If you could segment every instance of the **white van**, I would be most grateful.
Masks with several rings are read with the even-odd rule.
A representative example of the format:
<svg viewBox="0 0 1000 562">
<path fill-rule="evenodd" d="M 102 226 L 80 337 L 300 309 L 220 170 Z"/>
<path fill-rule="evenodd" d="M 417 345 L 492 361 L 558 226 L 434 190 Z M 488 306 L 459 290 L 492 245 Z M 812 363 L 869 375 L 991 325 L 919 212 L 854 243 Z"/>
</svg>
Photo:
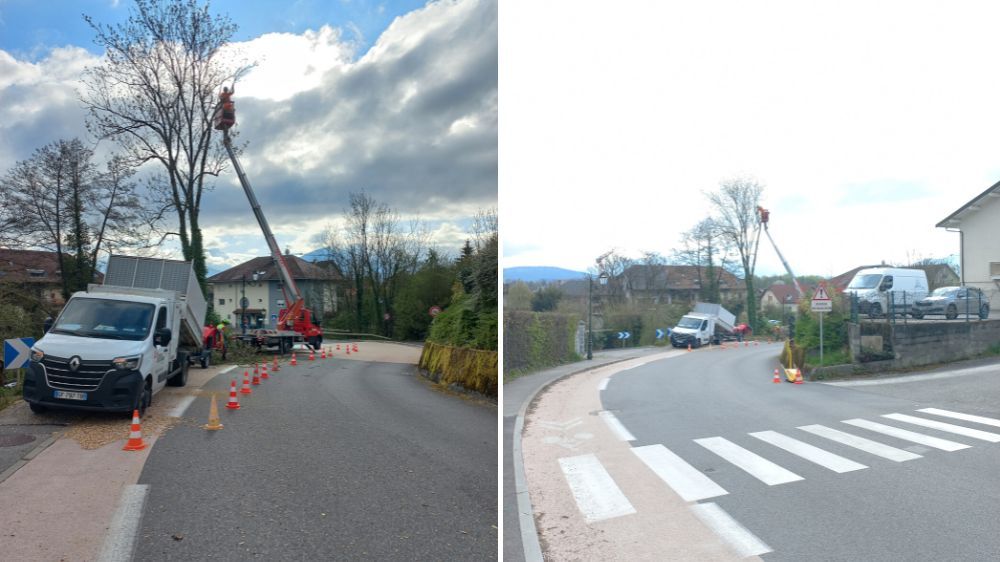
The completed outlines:
<svg viewBox="0 0 1000 562">
<path fill-rule="evenodd" d="M 928 293 L 928 284 L 925 271 L 918 269 L 909 269 L 880 267 L 863 269 L 857 272 L 847 288 L 847 292 L 856 294 L 860 312 L 872 318 L 879 318 L 891 309 L 895 314 L 904 315 L 909 313 L 916 301 L 925 298 Z"/>
</svg>

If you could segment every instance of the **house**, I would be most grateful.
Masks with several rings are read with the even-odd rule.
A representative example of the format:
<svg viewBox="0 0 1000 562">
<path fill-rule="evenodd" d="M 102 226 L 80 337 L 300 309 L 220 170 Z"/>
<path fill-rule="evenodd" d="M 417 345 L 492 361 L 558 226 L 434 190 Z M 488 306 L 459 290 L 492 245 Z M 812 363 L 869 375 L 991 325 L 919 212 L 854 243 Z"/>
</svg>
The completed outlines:
<svg viewBox="0 0 1000 562">
<path fill-rule="evenodd" d="M 935 226 L 959 232 L 961 284 L 980 288 L 990 298 L 992 310 L 1000 306 L 1000 236 L 997 236 L 997 224 L 1000 224 L 1000 182 L 997 182 L 952 213 Z"/>
<path fill-rule="evenodd" d="M 291 303 L 287 301 L 282 282 L 278 270 L 270 256 L 254 258 L 206 279 L 210 300 L 221 318 L 229 321 L 235 326 L 246 325 L 248 329 L 276 327 L 279 312 Z M 319 324 L 322 319 L 337 312 L 338 285 L 343 282 L 343 277 L 333 267 L 323 267 L 287 253 L 284 257 L 292 277 L 303 296 L 307 308 L 312 311 L 315 323 Z M 241 306 L 245 297 L 247 306 Z"/>
<path fill-rule="evenodd" d="M 780 309 L 784 315 L 792 314 L 796 313 L 799 300 L 801 296 L 795 286 L 781 283 L 774 283 L 765 290 L 760 298 L 760 305 L 762 309 L 775 308 Z M 809 288 L 804 286 L 803 290 L 809 291 Z"/>
<path fill-rule="evenodd" d="M 623 272 L 625 299 L 635 303 L 663 304 L 684 303 L 693 303 L 699 300 L 699 294 L 704 283 L 703 278 L 707 273 L 707 268 L 689 265 L 632 265 Z M 721 299 L 725 302 L 745 300 L 746 290 L 744 282 L 725 269 L 715 268 L 716 273 L 719 277 L 719 288 Z"/>
<path fill-rule="evenodd" d="M 57 252 L 30 250 L 0 249 L 0 283 L 16 289 L 23 295 L 38 301 L 42 307 L 54 313 L 66 303 L 62 294 L 63 284 L 62 274 Z M 103 274 L 95 271 L 93 283 L 103 283 Z"/>
</svg>

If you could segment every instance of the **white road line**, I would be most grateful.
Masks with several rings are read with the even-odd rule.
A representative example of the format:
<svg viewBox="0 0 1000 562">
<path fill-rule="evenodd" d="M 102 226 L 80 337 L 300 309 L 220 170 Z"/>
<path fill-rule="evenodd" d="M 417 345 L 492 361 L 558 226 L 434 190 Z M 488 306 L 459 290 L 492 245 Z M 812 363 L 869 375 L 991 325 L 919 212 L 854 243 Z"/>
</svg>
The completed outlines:
<svg viewBox="0 0 1000 562">
<path fill-rule="evenodd" d="M 174 417 L 182 417 L 184 413 L 191 403 L 195 400 L 196 396 L 188 396 L 181 399 L 181 400 L 177 405 L 167 416 Z"/>
<path fill-rule="evenodd" d="M 601 380 L 597 388 L 598 391 L 602 391 L 606 389 L 610 380 L 610 377 L 606 377 Z"/>
<path fill-rule="evenodd" d="M 695 442 L 735 465 L 768 485 L 774 485 L 803 480 L 801 476 L 791 472 L 721 437 L 713 437 L 701 439 L 694 439 Z"/>
<path fill-rule="evenodd" d="M 971 446 L 894 427 L 862 419 L 852 419 L 841 422 L 851 425 L 905 440 L 935 448 L 951 452 L 967 448 Z"/>
<path fill-rule="evenodd" d="M 631 448 L 632 452 L 641 460 L 669 486 L 686 501 L 696 501 L 728 494 L 727 491 L 664 446 L 658 444 Z"/>
<path fill-rule="evenodd" d="M 236 365 L 232 365 L 230 366 L 225 368 L 221 370 L 216 374 L 225 374 L 231 371 L 236 368 Z"/>
<path fill-rule="evenodd" d="M 921 455 L 897 448 L 821 425 L 810 425 L 797 428 L 813 434 L 869 453 L 896 462 L 901 462 L 921 458 Z"/>
<path fill-rule="evenodd" d="M 748 433 L 752 436 L 812 462 L 838 473 L 844 473 L 868 468 L 867 466 L 806 443 L 773 431 Z"/>
<path fill-rule="evenodd" d="M 974 429 L 929 419 L 921 418 L 898 413 L 881 415 L 882 417 L 942 431 L 982 440 L 993 443 L 1000 442 L 1000 434 Z"/>
<path fill-rule="evenodd" d="M 574 457 L 560 458 L 559 462 L 578 507 L 588 523 L 635 513 L 635 509 L 594 454 L 588 454 Z"/>
<path fill-rule="evenodd" d="M 136 542 L 136 537 L 143 512 L 144 503 L 148 494 L 148 485 L 129 485 L 124 489 L 98 558 L 99 562 L 128 562 L 132 560 Z"/>
<path fill-rule="evenodd" d="M 973 422 L 991 426 L 1000 427 L 1000 420 L 992 418 L 974 415 L 966 414 L 945 410 L 934 408 L 926 408 L 918 410 L 918 411 L 935 415 Z"/>
<path fill-rule="evenodd" d="M 606 411 L 600 411 L 599 415 L 618 439 L 622 441 L 633 441 L 636 439 L 615 416 L 612 412 Z"/>
<path fill-rule="evenodd" d="M 721 538 L 728 543 L 733 550 L 741 557 L 745 557 L 761 555 L 772 551 L 770 547 L 732 517 L 715 503 L 693 504 L 691 508 L 697 516 Z"/>
</svg>

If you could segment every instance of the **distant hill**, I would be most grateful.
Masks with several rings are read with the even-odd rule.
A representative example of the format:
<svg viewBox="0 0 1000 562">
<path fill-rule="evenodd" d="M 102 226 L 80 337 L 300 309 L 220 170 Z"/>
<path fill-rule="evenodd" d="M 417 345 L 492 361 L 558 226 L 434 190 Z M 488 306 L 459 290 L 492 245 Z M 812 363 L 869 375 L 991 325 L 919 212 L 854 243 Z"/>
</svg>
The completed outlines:
<svg viewBox="0 0 1000 562">
<path fill-rule="evenodd" d="M 575 271 L 557 267 L 539 266 L 529 266 L 525 267 L 520 267 L 504 268 L 503 273 L 504 283 L 516 281 L 532 282 L 545 281 L 565 280 L 585 278 L 587 274 L 584 272 Z"/>
</svg>

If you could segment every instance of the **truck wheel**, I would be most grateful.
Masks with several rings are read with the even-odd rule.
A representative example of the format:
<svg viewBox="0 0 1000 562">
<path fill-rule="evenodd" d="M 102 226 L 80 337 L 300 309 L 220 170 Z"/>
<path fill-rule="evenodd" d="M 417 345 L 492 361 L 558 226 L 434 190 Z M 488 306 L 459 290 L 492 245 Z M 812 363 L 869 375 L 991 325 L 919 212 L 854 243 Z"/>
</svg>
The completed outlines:
<svg viewBox="0 0 1000 562">
<path fill-rule="evenodd" d="M 152 395 L 151 382 L 145 382 L 142 391 L 138 394 L 136 403 L 132 409 L 138 411 L 140 418 L 144 416 L 146 409 L 151 405 Z M 130 418 L 133 412 L 128 413 Z"/>
<path fill-rule="evenodd" d="M 48 411 L 47 407 L 40 404 L 33 403 L 29 403 L 30 410 L 35 414 L 42 414 Z"/>
<path fill-rule="evenodd" d="M 178 352 L 178 356 L 177 363 L 179 363 L 179 372 L 169 379 L 168 379 L 167 383 L 169 386 L 182 387 L 187 384 L 189 366 L 186 353 Z"/>
<path fill-rule="evenodd" d="M 980 308 L 979 314 L 979 318 L 982 320 L 988 319 L 989 315 L 989 306 L 985 304 Z"/>
<path fill-rule="evenodd" d="M 211 351 L 209 350 L 207 354 L 203 353 L 200 362 L 201 368 L 205 369 L 209 368 L 211 364 Z"/>
</svg>

